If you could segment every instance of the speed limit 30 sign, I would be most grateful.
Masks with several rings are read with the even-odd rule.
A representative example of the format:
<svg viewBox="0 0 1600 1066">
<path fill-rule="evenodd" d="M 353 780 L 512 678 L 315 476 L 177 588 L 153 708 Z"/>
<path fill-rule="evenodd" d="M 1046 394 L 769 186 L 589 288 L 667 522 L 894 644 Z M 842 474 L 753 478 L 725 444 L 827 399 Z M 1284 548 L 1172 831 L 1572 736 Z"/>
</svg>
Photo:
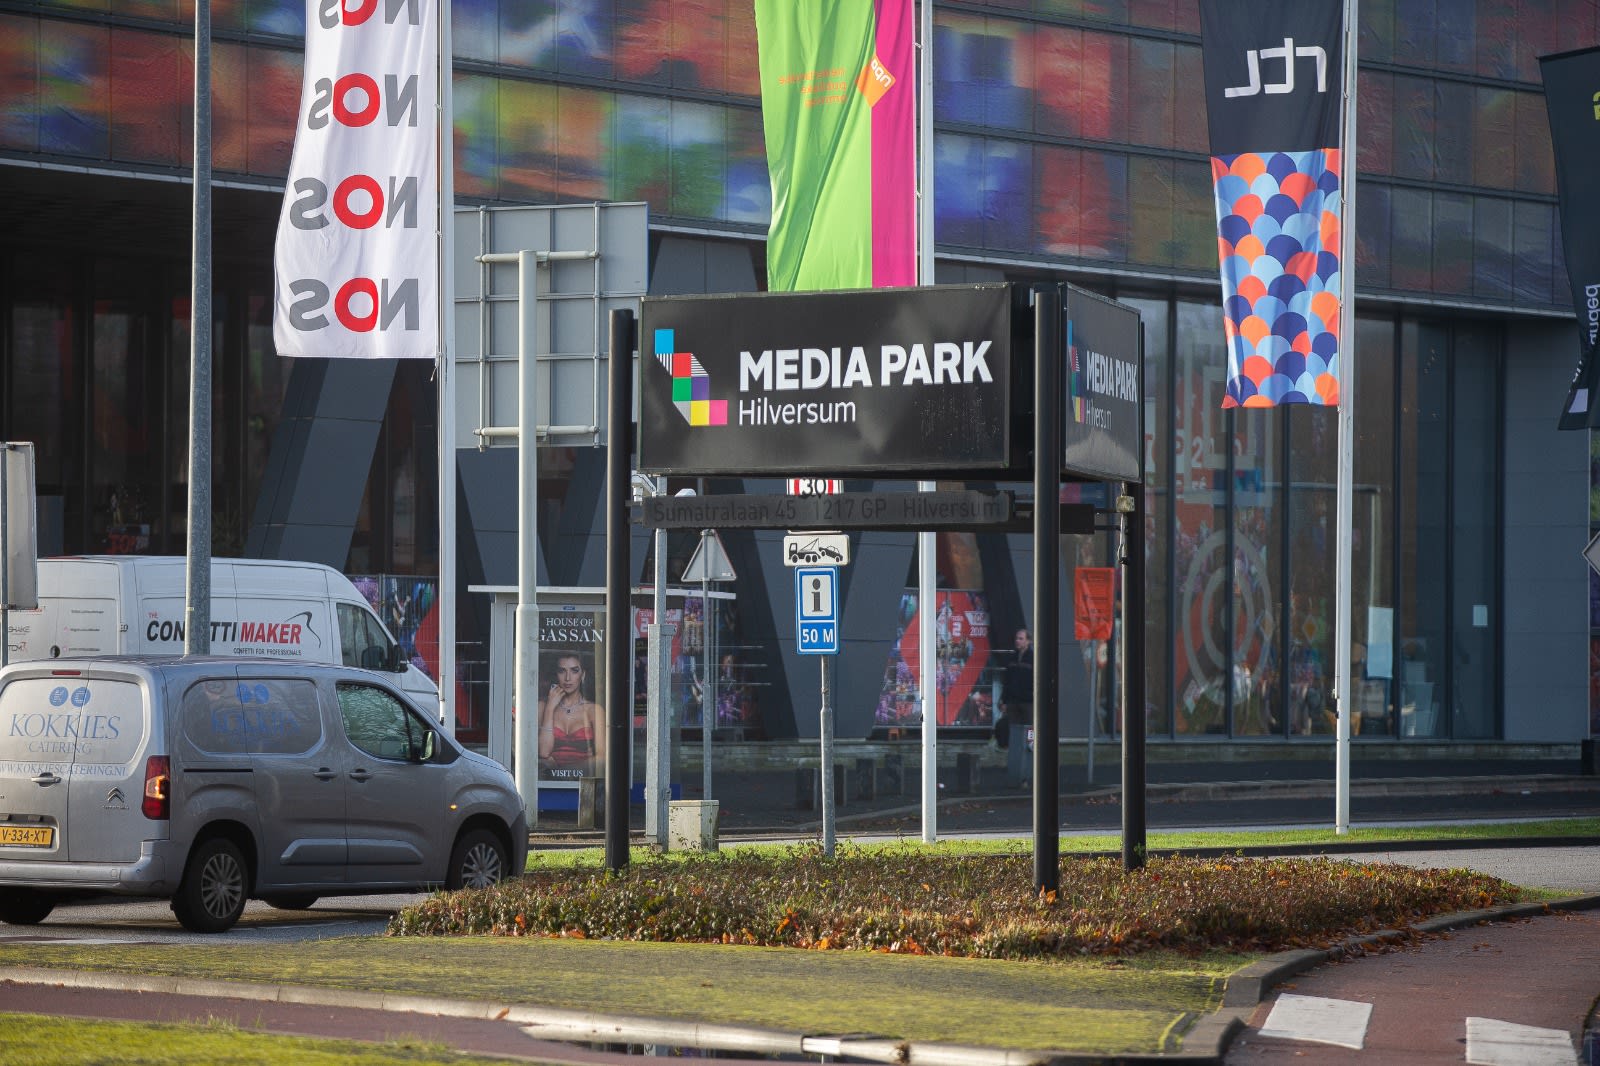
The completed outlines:
<svg viewBox="0 0 1600 1066">
<path fill-rule="evenodd" d="M 843 491 L 842 479 L 814 478 L 789 478 L 787 482 L 789 495 L 829 495 L 838 494 Z"/>
</svg>

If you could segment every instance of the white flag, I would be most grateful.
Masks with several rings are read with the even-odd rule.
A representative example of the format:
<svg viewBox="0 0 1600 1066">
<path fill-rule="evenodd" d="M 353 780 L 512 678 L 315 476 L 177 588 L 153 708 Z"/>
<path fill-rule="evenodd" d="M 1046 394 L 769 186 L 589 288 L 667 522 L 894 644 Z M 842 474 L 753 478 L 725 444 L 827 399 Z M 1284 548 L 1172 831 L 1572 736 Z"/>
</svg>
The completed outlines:
<svg viewBox="0 0 1600 1066">
<path fill-rule="evenodd" d="M 436 358 L 438 351 L 438 21 L 437 0 L 307 0 L 307 26 L 303 85 L 293 154 L 275 242 L 274 342 L 280 355 L 344 358 Z"/>
</svg>

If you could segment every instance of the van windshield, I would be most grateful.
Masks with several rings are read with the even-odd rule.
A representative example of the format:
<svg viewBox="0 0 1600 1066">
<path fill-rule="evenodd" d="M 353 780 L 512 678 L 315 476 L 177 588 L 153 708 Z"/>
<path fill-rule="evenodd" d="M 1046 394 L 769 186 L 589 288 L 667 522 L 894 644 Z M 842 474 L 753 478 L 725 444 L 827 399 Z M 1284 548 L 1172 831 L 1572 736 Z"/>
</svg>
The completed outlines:
<svg viewBox="0 0 1600 1066">
<path fill-rule="evenodd" d="M 143 689 L 130 680 L 76 677 L 18 678 L 0 690 L 0 769 L 21 767 L 125 765 L 134 759 L 144 738 Z"/>
</svg>

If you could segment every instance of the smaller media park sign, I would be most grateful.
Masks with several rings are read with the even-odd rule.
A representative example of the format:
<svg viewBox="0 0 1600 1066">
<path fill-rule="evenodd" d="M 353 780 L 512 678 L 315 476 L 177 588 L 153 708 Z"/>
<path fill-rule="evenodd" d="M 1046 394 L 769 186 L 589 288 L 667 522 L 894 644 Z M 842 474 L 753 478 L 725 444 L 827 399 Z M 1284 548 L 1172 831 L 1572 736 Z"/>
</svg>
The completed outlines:
<svg viewBox="0 0 1600 1066">
<path fill-rule="evenodd" d="M 639 469 L 647 473 L 743 476 L 858 473 L 998 471 L 1009 467 L 1013 345 L 1013 291 L 1007 284 L 841 292 L 646 298 L 641 307 Z"/>
<path fill-rule="evenodd" d="M 1140 483 L 1143 479 L 1143 397 L 1141 317 L 1136 309 L 1071 285 L 1063 288 L 1067 361 L 1062 374 L 1066 393 L 1063 412 L 1063 464 L 1066 471 L 1082 477 Z"/>
</svg>

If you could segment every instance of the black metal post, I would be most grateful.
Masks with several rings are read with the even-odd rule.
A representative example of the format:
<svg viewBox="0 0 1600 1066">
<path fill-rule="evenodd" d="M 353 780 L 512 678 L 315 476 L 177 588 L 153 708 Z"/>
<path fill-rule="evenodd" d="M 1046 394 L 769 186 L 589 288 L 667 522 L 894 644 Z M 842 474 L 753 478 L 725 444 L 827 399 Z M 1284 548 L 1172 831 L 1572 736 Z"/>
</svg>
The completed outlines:
<svg viewBox="0 0 1600 1066">
<path fill-rule="evenodd" d="M 635 323 L 632 311 L 618 308 L 610 312 L 608 360 L 608 440 L 606 470 L 606 711 L 604 852 L 607 869 L 622 871 L 629 863 L 630 723 L 630 683 L 632 651 L 630 597 L 628 508 L 631 491 L 633 358 Z"/>
<path fill-rule="evenodd" d="M 1034 878 L 1037 891 L 1055 891 L 1059 885 L 1059 713 L 1057 705 L 1059 664 L 1060 478 L 1062 447 L 1060 377 L 1062 296 L 1058 285 L 1033 289 L 1035 330 L 1034 525 L 1033 655 L 1034 659 L 1033 690 L 1034 729 L 1033 780 Z M 1025 738 L 1013 737 L 1010 743 L 1025 743 Z"/>
<path fill-rule="evenodd" d="M 1145 500 L 1143 484 L 1124 484 L 1123 492 L 1132 496 L 1133 508 L 1125 517 L 1127 533 L 1123 540 L 1123 630 L 1124 668 L 1122 742 L 1122 852 L 1125 872 L 1144 868 L 1147 848 L 1146 803 L 1146 694 L 1145 655 L 1146 622 L 1145 555 Z"/>
</svg>

